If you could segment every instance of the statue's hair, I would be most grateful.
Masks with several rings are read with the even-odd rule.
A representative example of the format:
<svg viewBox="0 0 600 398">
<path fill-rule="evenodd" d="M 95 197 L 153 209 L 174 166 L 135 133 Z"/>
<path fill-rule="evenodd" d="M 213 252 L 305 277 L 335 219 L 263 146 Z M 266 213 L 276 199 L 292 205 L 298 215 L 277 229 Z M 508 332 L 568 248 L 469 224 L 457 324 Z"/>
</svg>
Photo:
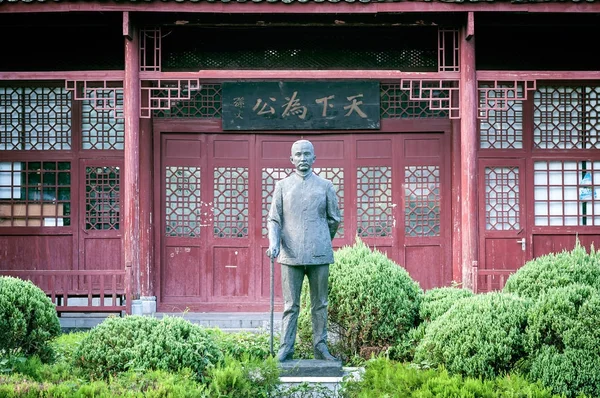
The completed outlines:
<svg viewBox="0 0 600 398">
<path fill-rule="evenodd" d="M 304 143 L 308 143 L 311 147 L 314 154 L 314 147 L 312 143 L 308 140 L 302 139 L 303 140 L 298 140 L 294 142 L 291 148 L 292 156 L 293 154 L 293 148 L 297 145 L 303 144 Z"/>
</svg>

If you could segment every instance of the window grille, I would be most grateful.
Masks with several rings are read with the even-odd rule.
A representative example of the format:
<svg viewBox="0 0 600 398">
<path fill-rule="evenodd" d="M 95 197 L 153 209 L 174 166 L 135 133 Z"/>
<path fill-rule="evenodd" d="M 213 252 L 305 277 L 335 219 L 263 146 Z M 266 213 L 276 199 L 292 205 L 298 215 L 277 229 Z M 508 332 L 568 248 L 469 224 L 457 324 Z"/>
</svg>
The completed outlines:
<svg viewBox="0 0 600 398">
<path fill-rule="evenodd" d="M 506 109 L 494 109 L 494 99 L 496 96 L 493 90 L 488 90 L 484 92 L 479 90 L 480 96 L 480 108 L 488 108 L 487 112 L 487 118 L 480 119 L 480 149 L 523 149 L 523 102 L 519 100 L 503 100 Z M 486 95 L 490 100 L 485 105 Z M 504 98 L 503 94 L 499 93 L 500 98 Z M 522 91 L 522 87 L 516 89 Z"/>
<path fill-rule="evenodd" d="M 26 161 L 24 162 L 0 162 L 0 227 L 52 227 L 69 226 L 71 222 L 71 162 L 46 161 L 38 162 Z"/>
<path fill-rule="evenodd" d="M 214 169 L 214 189 L 213 210 L 214 236 L 220 238 L 243 238 L 248 237 L 249 220 L 248 205 L 248 169 L 243 167 L 220 167 Z"/>
<path fill-rule="evenodd" d="M 583 160 L 579 161 L 568 161 L 555 160 L 551 161 L 534 161 L 534 213 L 536 226 L 600 226 L 600 161 Z"/>
<path fill-rule="evenodd" d="M 373 166 L 371 167 L 361 167 L 357 169 L 357 218 L 358 222 L 357 229 L 357 233 L 359 237 L 390 237 L 394 223 L 393 217 L 392 188 L 392 168 L 387 166 Z"/>
<path fill-rule="evenodd" d="M 581 86 L 575 87 L 557 86 L 559 87 L 547 86 L 538 88 L 534 94 L 534 127 L 533 136 L 535 148 L 544 149 L 600 149 L 599 135 L 600 127 L 600 87 Z"/>
<path fill-rule="evenodd" d="M 520 224 L 519 176 L 519 167 L 485 167 L 485 198 L 486 230 L 496 231 L 509 230 L 520 230 Z"/>
<path fill-rule="evenodd" d="M 116 117 L 115 111 L 106 109 L 100 110 L 92 103 L 100 101 L 105 97 L 107 100 L 116 98 L 115 108 L 123 109 L 123 90 L 105 89 L 107 90 L 95 90 L 96 100 L 86 100 L 82 101 L 82 149 L 115 150 L 124 150 L 124 118 L 120 117 Z"/>
<path fill-rule="evenodd" d="M 120 223 L 120 168 L 117 166 L 99 166 L 97 167 L 86 167 L 86 230 L 118 230 Z"/>
<path fill-rule="evenodd" d="M 404 183 L 405 191 L 405 232 L 406 236 L 411 237 L 440 236 L 440 173 L 439 166 L 406 166 L 405 171 Z"/>
<path fill-rule="evenodd" d="M 71 150 L 71 118 L 72 94 L 63 88 L 51 87 L 24 88 L 18 87 L 0 87 L 0 150 Z"/>
<path fill-rule="evenodd" d="M 166 179 L 165 208 L 166 224 L 165 236 L 170 237 L 200 237 L 201 223 L 202 212 L 208 212 L 207 205 L 209 204 L 201 202 L 201 169 L 198 167 L 180 166 L 168 166 L 166 169 Z"/>
</svg>

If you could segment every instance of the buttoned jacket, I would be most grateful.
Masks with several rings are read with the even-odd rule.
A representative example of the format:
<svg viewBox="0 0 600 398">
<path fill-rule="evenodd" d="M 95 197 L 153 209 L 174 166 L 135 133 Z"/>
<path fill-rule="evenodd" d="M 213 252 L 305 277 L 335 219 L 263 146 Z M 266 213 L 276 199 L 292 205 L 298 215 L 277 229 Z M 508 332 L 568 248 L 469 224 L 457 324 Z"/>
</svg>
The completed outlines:
<svg viewBox="0 0 600 398">
<path fill-rule="evenodd" d="M 341 221 L 341 217 L 335 190 L 331 182 L 318 176 L 311 172 L 305 178 L 295 173 L 284 179 L 277 182 L 268 216 L 269 234 L 279 231 L 280 241 L 280 252 L 278 258 L 279 263 L 289 265 L 305 265 L 328 264 L 333 263 L 333 251 L 331 242 Z"/>
</svg>

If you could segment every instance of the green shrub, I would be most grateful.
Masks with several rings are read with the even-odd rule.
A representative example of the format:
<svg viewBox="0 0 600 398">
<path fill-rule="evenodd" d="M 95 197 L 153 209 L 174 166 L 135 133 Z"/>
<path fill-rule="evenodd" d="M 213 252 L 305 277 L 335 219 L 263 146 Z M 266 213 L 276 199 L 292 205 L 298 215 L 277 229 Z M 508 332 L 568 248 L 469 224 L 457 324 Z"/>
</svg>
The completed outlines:
<svg viewBox="0 0 600 398">
<path fill-rule="evenodd" d="M 341 248 L 335 252 L 335 263 L 330 266 L 329 283 L 329 307 L 328 312 L 329 328 L 338 338 L 338 355 L 347 358 L 357 355 L 367 358 L 392 346 L 399 340 L 404 338 L 410 329 L 418 324 L 418 310 L 422 292 L 417 282 L 411 279 L 408 272 L 377 250 L 372 250 L 358 238 L 354 245 Z M 304 322 L 299 322 L 300 333 L 310 337 L 310 319 L 309 309 L 310 305 L 305 305 L 303 311 Z M 308 289 L 303 289 L 303 303 L 309 303 Z"/>
<path fill-rule="evenodd" d="M 9 353 L 19 351 L 26 355 L 39 354 L 44 360 L 50 357 L 50 351 L 47 343 L 51 338 L 60 334 L 60 324 L 53 304 L 42 290 L 29 281 L 24 281 L 15 277 L 0 276 L 0 337 L 0 350 Z"/>
<path fill-rule="evenodd" d="M 542 296 L 529 312 L 527 332 L 527 348 L 531 356 L 530 377 L 541 381 L 555 392 L 571 396 L 582 394 L 600 397 L 600 293 L 592 287 L 581 285 L 571 285 L 564 287 L 552 289 Z"/>
<path fill-rule="evenodd" d="M 138 370 L 151 369 L 176 371 L 183 368 L 191 368 L 200 380 L 204 376 L 207 369 L 221 361 L 223 357 L 219 348 L 211 334 L 199 326 L 190 323 L 182 318 L 166 317 L 160 320 L 154 318 L 137 316 L 129 316 L 124 318 L 109 318 L 89 332 L 76 351 L 76 364 L 93 378 L 105 378 L 127 370 Z"/>
<path fill-rule="evenodd" d="M 574 250 L 541 256 L 528 262 L 515 273 L 508 278 L 503 292 L 516 294 L 520 296 L 536 299 L 551 288 L 579 284 L 590 286 L 600 291 L 600 254 L 592 248 L 588 254 L 578 241 Z"/>
<path fill-rule="evenodd" d="M 404 398 L 417 397 L 421 398 L 428 397 L 448 398 L 463 397 L 485 397 L 489 398 L 502 397 L 535 397 L 539 398 L 552 397 L 551 392 L 538 383 L 531 383 L 517 375 L 496 378 L 492 380 L 486 380 L 471 378 L 464 378 L 458 375 L 451 376 L 442 368 L 438 369 L 420 370 L 405 364 L 394 362 L 383 358 L 379 358 L 368 362 L 363 375 L 359 380 L 347 380 L 343 383 L 341 395 L 346 398 L 368 398 L 393 397 Z"/>
<path fill-rule="evenodd" d="M 215 367 L 210 369 L 207 378 L 207 389 L 211 397 L 254 398 L 263 398 L 272 397 L 279 385 L 279 370 L 275 358 L 261 359 L 252 359 L 247 357 L 237 360 L 231 357 L 226 357 L 225 361 Z"/>
<path fill-rule="evenodd" d="M 228 355 L 237 360 L 242 360 L 243 358 L 256 359 L 266 359 L 270 357 L 270 350 L 269 341 L 270 337 L 269 333 L 264 333 L 242 332 L 236 333 L 224 332 L 219 329 L 211 329 L 215 341 L 225 355 Z M 274 348 L 276 351 L 278 344 L 278 339 L 276 334 L 274 337 Z"/>
<path fill-rule="evenodd" d="M 459 300 L 444 314 L 431 323 L 427 328 L 423 339 L 416 349 L 414 361 L 422 365 L 433 366 L 443 365 L 452 373 L 457 373 L 464 376 L 492 378 L 511 370 L 515 363 L 524 356 L 528 301 L 515 296 L 499 293 L 489 293 Z"/>
<path fill-rule="evenodd" d="M 186 370 L 174 374 L 162 371 L 132 372 L 123 373 L 109 381 L 100 380 L 92 382 L 75 378 L 60 382 L 39 382 L 18 374 L 4 376 L 0 375 L 0 397 L 7 398 L 53 397 L 58 398 L 83 397 L 106 398 L 120 397 L 125 398 L 164 398 L 168 397 L 187 398 L 204 398 L 209 396 L 204 385 L 198 383 L 191 372 Z"/>
<path fill-rule="evenodd" d="M 431 322 L 442 315 L 457 301 L 461 299 L 474 296 L 474 294 L 471 290 L 453 287 L 442 287 L 431 289 L 425 292 L 420 307 L 419 314 L 422 320 Z"/>
</svg>

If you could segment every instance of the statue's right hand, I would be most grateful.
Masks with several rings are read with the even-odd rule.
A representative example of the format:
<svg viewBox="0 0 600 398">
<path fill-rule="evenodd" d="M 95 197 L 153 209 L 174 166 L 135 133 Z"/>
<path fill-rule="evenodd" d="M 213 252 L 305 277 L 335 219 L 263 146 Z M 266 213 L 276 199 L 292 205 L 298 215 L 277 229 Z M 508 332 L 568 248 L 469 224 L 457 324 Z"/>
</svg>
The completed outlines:
<svg viewBox="0 0 600 398">
<path fill-rule="evenodd" d="M 279 247 L 269 247 L 266 252 L 266 255 L 271 258 L 276 258 L 279 254 Z"/>
</svg>

